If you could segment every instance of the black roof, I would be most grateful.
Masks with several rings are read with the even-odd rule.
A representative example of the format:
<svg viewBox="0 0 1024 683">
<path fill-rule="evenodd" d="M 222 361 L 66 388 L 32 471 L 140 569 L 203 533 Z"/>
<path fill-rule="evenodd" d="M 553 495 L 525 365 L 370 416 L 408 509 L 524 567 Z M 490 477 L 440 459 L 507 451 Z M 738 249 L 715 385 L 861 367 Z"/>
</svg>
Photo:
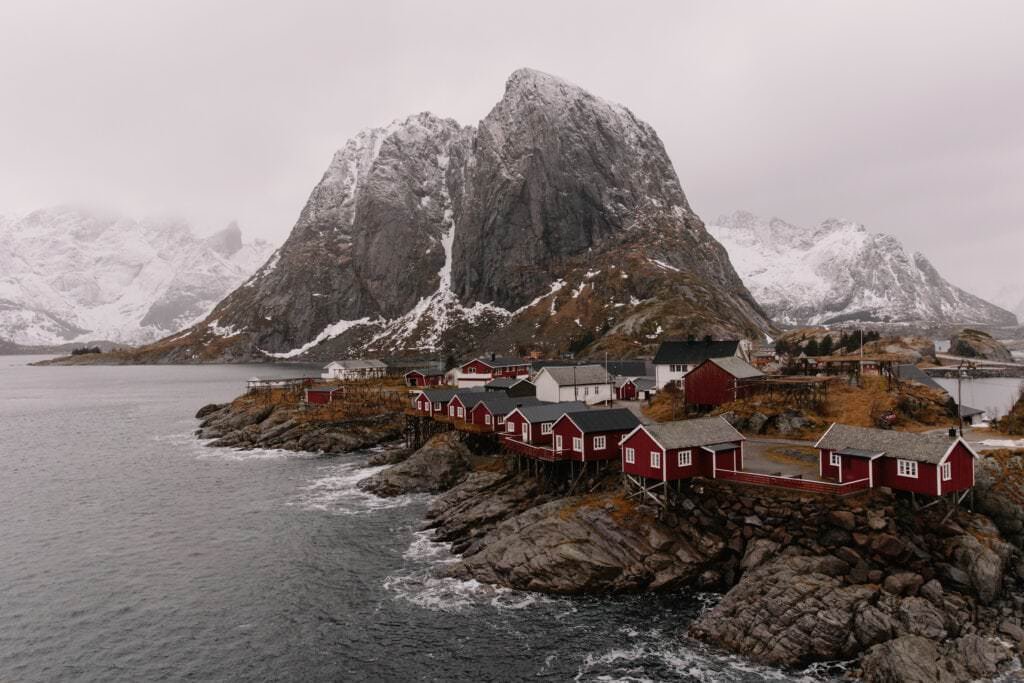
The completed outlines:
<svg viewBox="0 0 1024 683">
<path fill-rule="evenodd" d="M 609 360 L 606 365 L 609 373 L 614 376 L 626 376 L 630 377 L 639 376 L 644 376 L 650 374 L 648 366 L 648 361 L 640 360 L 617 360 L 613 361 Z M 606 363 L 599 361 L 594 362 L 602 366 Z"/>
<path fill-rule="evenodd" d="M 484 404 L 490 413 L 499 415 L 506 414 L 518 407 L 538 405 L 542 402 L 532 396 L 520 397 L 509 397 L 504 394 L 496 392 L 487 392 L 487 395 L 481 397 L 477 400 L 473 402 L 470 408 L 474 408 L 480 404 Z"/>
<path fill-rule="evenodd" d="M 617 409 L 599 409 L 567 413 L 568 418 L 584 433 L 615 431 L 629 431 L 640 425 L 640 421 L 633 412 L 627 409 L 615 408 Z"/>
<path fill-rule="evenodd" d="M 529 422 L 534 423 L 541 422 L 554 421 L 561 417 L 564 413 L 571 412 L 577 412 L 586 410 L 586 404 L 582 402 L 566 402 L 550 403 L 540 402 L 531 406 L 524 406 L 519 409 L 519 413 Z"/>
<path fill-rule="evenodd" d="M 519 358 L 496 356 L 479 356 L 461 364 L 465 365 L 474 361 L 479 361 L 491 367 L 527 366 L 529 363 Z"/>
<path fill-rule="evenodd" d="M 432 402 L 449 402 L 454 396 L 477 393 L 483 394 L 485 390 L 481 387 L 458 388 L 428 388 L 420 391 Z"/>
<path fill-rule="evenodd" d="M 407 375 L 413 373 L 418 373 L 422 374 L 426 376 L 435 376 L 442 375 L 446 374 L 445 370 L 438 368 L 414 368 L 403 374 Z"/>
<path fill-rule="evenodd" d="M 941 391 L 945 393 L 945 389 L 929 375 L 915 365 L 911 364 L 901 364 L 894 367 L 895 374 L 899 379 L 909 381 L 914 381 L 925 386 Z"/>
<path fill-rule="evenodd" d="M 678 364 L 695 365 L 712 358 L 721 358 L 736 355 L 740 342 L 736 340 L 722 341 L 700 341 L 663 341 L 659 347 L 653 362 L 658 365 L 671 364 Z"/>
</svg>

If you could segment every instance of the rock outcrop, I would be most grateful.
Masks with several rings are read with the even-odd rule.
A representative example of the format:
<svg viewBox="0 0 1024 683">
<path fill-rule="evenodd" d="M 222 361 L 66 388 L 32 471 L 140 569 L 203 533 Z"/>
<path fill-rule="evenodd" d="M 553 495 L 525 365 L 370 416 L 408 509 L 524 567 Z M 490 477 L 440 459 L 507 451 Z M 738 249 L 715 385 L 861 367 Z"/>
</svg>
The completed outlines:
<svg viewBox="0 0 1024 683">
<path fill-rule="evenodd" d="M 209 446 L 245 449 L 276 449 L 325 453 L 341 453 L 362 449 L 396 440 L 401 436 L 402 423 L 397 415 L 387 414 L 326 422 L 309 420 L 297 404 L 264 403 L 247 395 L 227 404 L 211 404 L 200 409 L 196 416 L 201 422 L 196 432 L 199 439 L 210 440 Z"/>
<path fill-rule="evenodd" d="M 289 357 L 322 358 L 351 352 L 507 350 L 520 345 L 552 352 L 586 346 L 640 353 L 665 333 L 755 337 L 772 326 L 732 268 L 725 250 L 708 234 L 687 201 L 668 155 L 654 130 L 627 110 L 549 74 L 522 68 L 509 77 L 503 98 L 475 128 L 425 112 L 357 135 L 338 152 L 309 199 L 287 241 L 257 273 L 218 305 L 206 320 L 178 336 L 138 352 L 142 357 L 192 359 Z"/>
<path fill-rule="evenodd" d="M 468 473 L 471 467 L 470 452 L 460 440 L 457 432 L 447 432 L 433 437 L 421 448 L 400 463 L 359 482 L 359 488 L 383 497 L 389 497 L 413 493 L 436 493 L 450 489 Z"/>
<path fill-rule="evenodd" d="M 978 330 L 964 329 L 951 337 L 950 342 L 950 353 L 957 356 L 1003 362 L 1012 362 L 1013 358 L 1011 353 L 1005 346 L 988 334 Z"/>
</svg>

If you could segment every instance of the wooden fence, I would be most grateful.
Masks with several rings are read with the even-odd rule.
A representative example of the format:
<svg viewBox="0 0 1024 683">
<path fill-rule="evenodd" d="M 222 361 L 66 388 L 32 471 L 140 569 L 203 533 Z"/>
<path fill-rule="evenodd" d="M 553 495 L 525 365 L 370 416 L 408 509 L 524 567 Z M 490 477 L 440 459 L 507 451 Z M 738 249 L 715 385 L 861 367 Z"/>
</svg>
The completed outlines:
<svg viewBox="0 0 1024 683">
<path fill-rule="evenodd" d="M 844 496 L 870 488 L 870 480 L 867 478 L 841 484 L 808 480 L 799 478 L 729 470 L 715 469 L 715 478 L 743 483 L 839 496 Z"/>
</svg>

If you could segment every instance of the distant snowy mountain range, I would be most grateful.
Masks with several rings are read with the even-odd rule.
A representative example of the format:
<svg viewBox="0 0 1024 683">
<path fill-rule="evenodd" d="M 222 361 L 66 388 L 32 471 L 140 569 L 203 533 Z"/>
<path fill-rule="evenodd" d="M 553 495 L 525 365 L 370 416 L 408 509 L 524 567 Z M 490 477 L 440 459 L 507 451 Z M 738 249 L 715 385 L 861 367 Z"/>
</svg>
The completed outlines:
<svg viewBox="0 0 1024 683">
<path fill-rule="evenodd" d="M 800 227 L 775 218 L 767 220 L 742 211 L 721 217 L 707 229 L 727 250 L 732 264 L 757 301 L 776 322 L 788 325 L 813 325 L 848 321 L 1016 325 L 1014 314 L 948 283 L 922 253 L 908 254 L 900 242 L 890 235 L 873 233 L 855 222 L 830 219 L 814 227 Z"/>
<path fill-rule="evenodd" d="M 1024 282 L 1021 283 L 1002 287 L 993 293 L 989 298 L 996 304 L 1016 314 L 1020 322 L 1024 325 Z"/>
<path fill-rule="evenodd" d="M 39 210 L 20 217 L 0 217 L 0 338 L 22 345 L 45 345 L 102 340 L 130 343 L 147 343 L 201 320 L 222 298 L 249 277 L 269 257 L 273 247 L 262 241 L 243 242 L 240 228 L 234 223 L 208 238 L 197 237 L 185 222 L 170 220 L 139 220 L 125 216 L 69 207 Z"/>
</svg>

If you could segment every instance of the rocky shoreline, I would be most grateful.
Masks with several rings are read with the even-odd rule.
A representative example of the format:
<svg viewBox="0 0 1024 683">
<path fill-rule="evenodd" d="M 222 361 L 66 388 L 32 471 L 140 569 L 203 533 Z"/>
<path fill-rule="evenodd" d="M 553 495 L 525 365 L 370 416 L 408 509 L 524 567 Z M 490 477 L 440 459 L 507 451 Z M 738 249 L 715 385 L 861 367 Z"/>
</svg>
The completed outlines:
<svg viewBox="0 0 1024 683">
<path fill-rule="evenodd" d="M 310 420 L 301 407 L 293 403 L 264 403 L 242 397 L 230 403 L 206 405 L 197 412 L 196 418 L 202 420 L 195 434 L 202 440 L 211 440 L 208 446 L 244 449 L 276 449 L 336 454 L 367 448 L 398 439 L 403 434 L 400 416 L 390 413 L 333 421 Z"/>
<path fill-rule="evenodd" d="M 856 675 L 868 681 L 953 681 L 991 678 L 1018 665 L 1024 642 L 1024 569 L 1020 549 L 1005 538 L 1019 539 L 1020 512 L 1013 516 L 1002 506 L 1000 521 L 1012 520 L 1006 534 L 987 516 L 961 508 L 948 517 L 941 504 L 917 511 L 911 500 L 878 491 L 837 499 L 700 480 L 684 490 L 668 513 L 626 497 L 616 474 L 591 477 L 571 496 L 563 485 L 511 470 L 503 459 L 474 457 L 454 434 L 436 437 L 407 460 L 362 482 L 363 489 L 383 495 L 443 490 L 431 503 L 424 526 L 437 541 L 449 543 L 459 559 L 438 570 L 445 576 L 530 591 L 563 594 L 599 594 L 648 591 L 709 590 L 725 593 L 721 601 L 691 624 L 688 636 L 755 661 L 794 670 L 816 662 L 856 660 Z M 978 501 L 988 506 L 996 496 L 982 483 Z"/>
<path fill-rule="evenodd" d="M 515 471 L 508 459 L 471 450 L 455 433 L 439 434 L 414 453 L 396 449 L 374 457 L 373 464 L 391 466 L 361 481 L 360 488 L 384 497 L 424 492 L 434 494 L 424 525 L 437 541 L 447 543 L 459 558 L 437 570 L 444 576 L 522 590 L 568 595 L 699 590 L 724 593 L 722 600 L 691 624 L 687 636 L 761 663 L 796 670 L 816 662 L 855 661 L 854 674 L 868 681 L 953 681 L 991 678 L 1018 666 L 1024 646 L 1024 507 L 1020 484 L 1010 485 L 1006 473 L 1023 472 L 1020 456 L 1009 454 L 980 466 L 975 513 L 962 507 L 949 515 L 942 505 L 917 510 L 910 499 L 876 490 L 840 499 L 697 479 L 681 491 L 669 512 L 629 497 L 615 471 L 592 475 L 574 484 Z M 202 422 L 196 434 L 214 446 L 342 453 L 392 441 L 401 435 L 400 416 L 382 415 L 329 423 L 304 421 L 301 409 L 240 401 L 206 406 L 196 415 Z"/>
</svg>

